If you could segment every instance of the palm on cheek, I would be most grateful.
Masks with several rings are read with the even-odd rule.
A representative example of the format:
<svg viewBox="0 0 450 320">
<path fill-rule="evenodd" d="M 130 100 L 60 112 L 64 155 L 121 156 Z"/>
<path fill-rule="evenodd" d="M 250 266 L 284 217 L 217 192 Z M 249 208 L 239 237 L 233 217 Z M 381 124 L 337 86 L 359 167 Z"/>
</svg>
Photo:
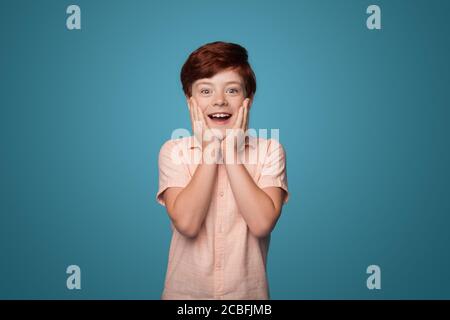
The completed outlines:
<svg viewBox="0 0 450 320">
<path fill-rule="evenodd" d="M 242 105 L 239 109 L 237 117 L 235 123 L 231 129 L 227 129 L 225 138 L 222 141 L 221 145 L 222 153 L 226 162 L 227 156 L 226 158 L 227 151 L 233 153 L 232 161 L 236 160 L 236 156 L 238 156 L 244 151 L 245 139 L 245 133 L 247 129 L 248 123 L 248 108 L 250 100 L 249 98 L 246 98 Z"/>
<path fill-rule="evenodd" d="M 195 143 L 204 151 L 206 150 L 209 143 L 213 142 L 216 149 L 220 147 L 220 137 L 216 135 L 218 133 L 208 126 L 208 125 L 203 112 L 193 97 L 191 97 L 188 102 L 193 131 L 195 139 Z"/>
<path fill-rule="evenodd" d="M 206 123 L 204 120 L 203 114 L 196 103 L 194 99 L 191 97 L 188 102 L 191 121 L 192 128 L 194 136 L 196 140 L 196 143 L 202 145 L 203 137 L 203 132 L 206 128 Z"/>
</svg>

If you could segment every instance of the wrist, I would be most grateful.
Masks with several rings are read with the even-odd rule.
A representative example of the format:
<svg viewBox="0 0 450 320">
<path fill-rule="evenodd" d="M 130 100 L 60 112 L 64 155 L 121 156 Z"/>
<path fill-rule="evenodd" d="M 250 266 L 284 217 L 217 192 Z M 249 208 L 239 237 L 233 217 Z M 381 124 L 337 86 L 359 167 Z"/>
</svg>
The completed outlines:
<svg viewBox="0 0 450 320">
<path fill-rule="evenodd" d="M 214 138 L 210 141 L 207 141 L 203 143 L 202 150 L 202 163 L 207 164 L 216 164 L 220 163 L 221 157 L 222 159 L 221 145 L 220 141 L 216 138 Z"/>
<path fill-rule="evenodd" d="M 229 140 L 226 143 L 224 139 L 221 145 L 221 149 L 223 161 L 226 165 L 231 165 L 242 164 L 244 159 L 245 149 L 243 145 L 239 146 L 235 143 Z"/>
</svg>

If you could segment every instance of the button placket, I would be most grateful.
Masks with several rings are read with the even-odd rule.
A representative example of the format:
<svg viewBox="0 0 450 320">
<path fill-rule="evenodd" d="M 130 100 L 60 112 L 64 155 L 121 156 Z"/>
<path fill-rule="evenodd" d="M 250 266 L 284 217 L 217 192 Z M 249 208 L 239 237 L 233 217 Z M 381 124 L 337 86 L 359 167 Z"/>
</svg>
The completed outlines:
<svg viewBox="0 0 450 320">
<path fill-rule="evenodd" d="M 217 205 L 215 233 L 215 250 L 214 254 L 215 262 L 214 266 L 215 272 L 215 289 L 217 294 L 221 294 L 224 289 L 224 241 L 225 241 L 223 233 L 223 215 L 225 208 L 225 197 L 224 199 L 225 192 L 224 188 L 225 186 L 226 180 L 224 176 L 224 168 L 219 164 L 218 173 L 218 192 Z"/>
</svg>

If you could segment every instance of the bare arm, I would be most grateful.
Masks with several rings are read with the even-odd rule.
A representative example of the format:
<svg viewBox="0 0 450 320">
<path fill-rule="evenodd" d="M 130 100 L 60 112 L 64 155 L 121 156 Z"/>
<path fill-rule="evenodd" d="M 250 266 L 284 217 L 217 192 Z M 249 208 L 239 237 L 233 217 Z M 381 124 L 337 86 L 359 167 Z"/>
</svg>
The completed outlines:
<svg viewBox="0 0 450 320">
<path fill-rule="evenodd" d="M 175 187 L 168 188 L 162 195 L 165 202 L 167 211 L 175 227 L 179 232 L 188 237 L 195 237 L 198 233 L 203 223 L 209 208 L 212 196 L 211 191 L 214 186 L 218 170 L 216 161 L 212 163 L 202 161 L 197 167 L 193 176 L 185 188 Z M 205 120 L 201 111 L 192 99 L 189 107 L 193 129 L 195 135 L 199 134 L 198 125 L 202 125 L 207 129 Z M 218 157 L 220 150 L 220 141 L 214 139 L 210 141 L 204 141 L 201 136 L 197 136 L 198 141 L 202 143 L 202 150 L 211 150 L 215 149 Z"/>
<path fill-rule="evenodd" d="M 187 186 L 183 188 L 177 187 L 168 188 L 163 195 L 166 205 L 167 211 L 175 227 L 179 232 L 188 237 L 195 237 L 198 233 L 205 218 L 211 201 L 211 194 L 210 190 L 213 188 L 217 173 L 217 164 L 205 164 L 201 163 L 197 168 L 191 180 Z"/>
<path fill-rule="evenodd" d="M 243 164 L 226 164 L 226 168 L 232 190 L 238 206 L 239 210 L 247 224 L 251 233 L 257 237 L 265 237 L 272 231 L 280 215 L 285 194 L 284 190 L 278 187 L 270 187 L 262 189 L 257 186 L 252 178 Z"/>
<path fill-rule="evenodd" d="M 244 101 L 235 124 L 232 132 L 222 142 L 222 153 L 225 160 L 225 166 L 232 191 L 237 203 L 239 210 L 247 224 L 251 233 L 257 237 L 265 237 L 272 231 L 280 215 L 285 195 L 285 191 L 281 188 L 277 187 L 269 187 L 262 189 L 258 187 L 244 165 L 237 160 L 246 152 L 243 146 L 244 140 L 239 140 L 236 135 L 240 129 L 245 132 L 247 128 L 248 116 L 248 101 Z M 226 154 L 229 143 L 234 151 L 231 157 L 230 163 Z"/>
</svg>

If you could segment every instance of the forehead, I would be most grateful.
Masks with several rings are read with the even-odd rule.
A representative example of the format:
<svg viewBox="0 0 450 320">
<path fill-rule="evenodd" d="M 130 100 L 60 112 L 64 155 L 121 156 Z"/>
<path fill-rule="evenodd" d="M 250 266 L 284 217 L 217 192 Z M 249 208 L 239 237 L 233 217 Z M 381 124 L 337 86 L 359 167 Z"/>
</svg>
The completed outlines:
<svg viewBox="0 0 450 320">
<path fill-rule="evenodd" d="M 213 77 L 209 78 L 204 78 L 196 80 L 193 85 L 207 84 L 216 85 L 221 85 L 230 83 L 234 83 L 238 84 L 243 85 L 243 80 L 242 78 L 236 71 L 232 70 L 224 70 L 214 75 Z"/>
</svg>

